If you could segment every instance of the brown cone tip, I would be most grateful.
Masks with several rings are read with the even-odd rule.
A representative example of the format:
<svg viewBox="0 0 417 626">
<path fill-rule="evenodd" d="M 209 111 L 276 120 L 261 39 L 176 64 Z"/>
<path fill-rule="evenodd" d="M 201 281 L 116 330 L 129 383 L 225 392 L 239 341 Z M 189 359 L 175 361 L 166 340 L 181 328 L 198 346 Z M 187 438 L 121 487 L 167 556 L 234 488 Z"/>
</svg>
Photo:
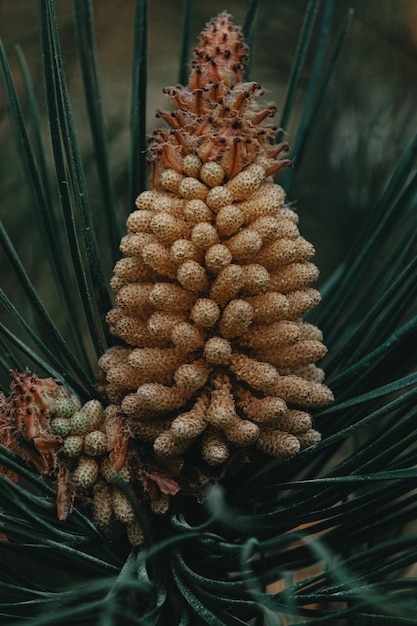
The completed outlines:
<svg viewBox="0 0 417 626">
<path fill-rule="evenodd" d="M 176 108 L 172 111 L 159 110 L 156 115 L 166 122 L 169 129 L 160 128 L 153 133 L 150 144 L 150 150 L 152 166 L 151 188 L 176 192 L 182 176 L 194 176 L 194 166 L 197 173 L 202 164 L 215 162 L 222 168 L 223 176 L 218 179 L 217 185 L 228 181 L 252 163 L 258 164 L 264 168 L 267 177 L 274 176 L 282 167 L 291 165 L 290 159 L 281 159 L 281 153 L 289 150 L 286 143 L 277 144 L 275 140 L 278 129 L 271 121 L 277 108 L 271 103 L 263 104 L 258 101 L 264 92 L 258 82 L 244 82 L 243 76 L 248 50 L 240 30 L 231 23 L 230 15 L 224 12 L 210 22 L 200 35 L 200 43 L 194 51 L 194 57 L 188 86 L 178 85 L 164 89 Z M 169 170 L 170 174 L 164 174 L 165 179 L 170 175 L 170 182 L 160 180 L 164 170 Z M 203 175 L 202 182 L 207 183 Z"/>
<path fill-rule="evenodd" d="M 208 82 L 219 82 L 231 87 L 235 84 L 242 81 L 242 74 L 246 65 L 248 48 L 245 43 L 240 29 L 232 24 L 231 15 L 226 12 L 222 12 L 215 18 L 210 21 L 200 36 L 200 44 L 194 50 L 193 70 L 189 82 L 189 89 L 201 88 Z"/>
</svg>

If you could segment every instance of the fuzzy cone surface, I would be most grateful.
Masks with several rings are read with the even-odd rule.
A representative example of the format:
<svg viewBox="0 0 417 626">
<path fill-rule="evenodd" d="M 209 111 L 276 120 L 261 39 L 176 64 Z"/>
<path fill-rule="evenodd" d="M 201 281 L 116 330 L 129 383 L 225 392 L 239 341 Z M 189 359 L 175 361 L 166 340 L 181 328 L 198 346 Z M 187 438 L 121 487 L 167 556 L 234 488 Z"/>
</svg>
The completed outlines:
<svg viewBox="0 0 417 626">
<path fill-rule="evenodd" d="M 142 465 L 154 468 L 154 490 L 147 489 L 156 509 L 161 496 L 173 495 L 179 490 L 199 494 L 206 484 L 236 470 L 256 451 L 284 459 L 319 441 L 320 433 L 314 428 L 310 409 L 327 405 L 334 399 L 331 390 L 323 384 L 324 372 L 314 364 L 327 353 L 318 327 L 302 321 L 302 317 L 321 300 L 319 292 L 310 286 L 320 275 L 312 261 L 314 247 L 299 234 L 297 214 L 286 205 L 284 190 L 272 181 L 276 172 L 292 163 L 279 157 L 289 146 L 276 143 L 277 127 L 268 122 L 276 110 L 257 101 L 263 91 L 257 82 L 243 82 L 247 49 L 240 30 L 232 25 L 229 14 L 221 13 L 201 34 L 188 84 L 164 89 L 175 109 L 156 113 L 168 126 L 154 132 L 150 143 L 151 165 L 150 190 L 141 193 L 127 221 L 127 232 L 119 247 L 125 256 L 116 263 L 111 285 L 116 294 L 116 306 L 106 316 L 111 332 L 124 342 L 107 350 L 98 363 L 106 375 L 104 390 L 115 411 L 124 415 L 132 449 L 139 450 Z"/>
</svg>

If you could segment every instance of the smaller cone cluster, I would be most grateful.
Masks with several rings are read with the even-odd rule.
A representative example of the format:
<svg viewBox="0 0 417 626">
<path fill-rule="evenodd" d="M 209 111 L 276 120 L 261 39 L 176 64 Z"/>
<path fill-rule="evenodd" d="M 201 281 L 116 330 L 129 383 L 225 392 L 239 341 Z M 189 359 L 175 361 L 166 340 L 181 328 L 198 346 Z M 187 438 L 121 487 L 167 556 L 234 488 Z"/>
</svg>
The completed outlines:
<svg viewBox="0 0 417 626">
<path fill-rule="evenodd" d="M 10 398 L 0 395 L 0 443 L 15 452 L 42 475 L 52 476 L 56 483 L 57 495 L 56 502 L 58 519 L 65 521 L 71 511 L 75 497 L 87 505 L 92 501 L 92 518 L 99 529 L 110 539 L 118 535 L 124 528 L 132 545 L 142 545 L 143 533 L 126 492 L 131 482 L 131 471 L 127 463 L 128 451 L 128 440 L 125 430 L 125 421 L 120 419 L 112 406 L 106 408 L 97 400 L 90 400 L 83 404 L 75 395 L 52 379 L 40 379 L 33 374 L 12 372 L 13 383 Z"/>
</svg>

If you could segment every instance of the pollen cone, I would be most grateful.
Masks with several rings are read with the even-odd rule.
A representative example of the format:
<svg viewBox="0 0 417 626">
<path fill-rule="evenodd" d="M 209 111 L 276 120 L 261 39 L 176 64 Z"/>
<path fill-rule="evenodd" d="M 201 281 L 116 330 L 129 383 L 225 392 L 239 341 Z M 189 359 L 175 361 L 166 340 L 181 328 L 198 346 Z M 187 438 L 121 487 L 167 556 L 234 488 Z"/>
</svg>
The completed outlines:
<svg viewBox="0 0 417 626">
<path fill-rule="evenodd" d="M 120 246 L 124 256 L 116 265 L 111 285 L 116 294 L 115 307 L 107 316 L 111 332 L 122 342 L 105 353 L 99 363 L 107 379 L 106 394 L 124 416 L 141 457 L 175 479 L 183 490 L 198 491 L 205 482 L 221 476 L 258 453 L 285 459 L 320 439 L 308 410 L 331 403 L 332 393 L 323 383 L 323 372 L 315 364 L 326 352 L 319 329 L 302 321 L 303 316 L 320 301 L 320 293 L 310 286 L 320 274 L 311 260 L 315 249 L 299 234 L 297 214 L 286 206 L 284 190 L 272 181 L 278 170 L 292 163 L 280 156 L 289 146 L 275 143 L 277 128 L 271 122 L 276 107 L 259 103 L 262 90 L 257 82 L 244 82 L 243 74 L 248 48 L 227 13 L 220 13 L 202 33 L 195 51 L 188 85 L 164 89 L 175 109 L 156 113 L 166 126 L 154 132 L 149 149 L 151 166 L 150 189 L 140 194 Z"/>
</svg>

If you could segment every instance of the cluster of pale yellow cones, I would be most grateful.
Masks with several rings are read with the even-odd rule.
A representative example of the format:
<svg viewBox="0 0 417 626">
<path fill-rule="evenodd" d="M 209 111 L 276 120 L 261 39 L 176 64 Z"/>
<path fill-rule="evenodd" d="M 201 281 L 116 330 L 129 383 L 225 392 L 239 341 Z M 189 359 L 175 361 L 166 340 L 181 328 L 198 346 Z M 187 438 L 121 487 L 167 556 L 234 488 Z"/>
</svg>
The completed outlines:
<svg viewBox="0 0 417 626">
<path fill-rule="evenodd" d="M 286 204 L 284 191 L 272 178 L 288 161 L 279 158 L 288 146 L 274 142 L 278 129 L 267 122 L 274 112 L 273 106 L 262 107 L 257 100 L 262 91 L 258 83 L 242 81 L 247 49 L 239 32 L 224 12 L 207 26 L 196 49 L 189 84 L 165 89 L 176 109 L 157 114 L 167 122 L 167 128 L 154 132 L 151 142 L 151 189 L 140 194 L 127 221 L 127 234 L 119 245 L 124 257 L 117 262 L 111 284 L 117 300 L 107 319 L 112 334 L 122 340 L 98 360 L 106 381 L 100 385 L 106 409 L 96 407 L 102 418 L 81 433 L 75 433 L 71 415 L 58 431 L 56 395 L 42 407 L 41 431 L 31 438 L 23 421 L 19 426 L 22 439 L 34 441 L 33 455 L 46 455 L 39 438 L 49 439 L 51 459 L 40 472 L 60 475 L 67 512 L 74 494 L 93 501 L 93 521 L 110 537 L 115 524 L 126 525 L 130 541 L 137 546 L 143 539 L 130 497 L 150 502 L 153 512 L 166 513 L 170 498 L 178 492 L 200 495 L 205 486 L 262 453 L 284 459 L 321 440 L 309 410 L 332 403 L 332 393 L 323 383 L 324 373 L 315 364 L 326 352 L 319 329 L 301 318 L 320 301 L 320 293 L 309 286 L 319 277 L 317 267 L 310 262 L 315 248 L 299 235 L 297 214 Z M 12 401 L 9 405 L 9 422 L 13 423 Z M 122 487 L 127 484 L 132 488 L 128 494 Z M 82 439 L 75 453 L 76 438 Z M 36 397 L 31 405 L 36 414 Z M 73 412 L 83 413 L 83 406 Z"/>
</svg>

